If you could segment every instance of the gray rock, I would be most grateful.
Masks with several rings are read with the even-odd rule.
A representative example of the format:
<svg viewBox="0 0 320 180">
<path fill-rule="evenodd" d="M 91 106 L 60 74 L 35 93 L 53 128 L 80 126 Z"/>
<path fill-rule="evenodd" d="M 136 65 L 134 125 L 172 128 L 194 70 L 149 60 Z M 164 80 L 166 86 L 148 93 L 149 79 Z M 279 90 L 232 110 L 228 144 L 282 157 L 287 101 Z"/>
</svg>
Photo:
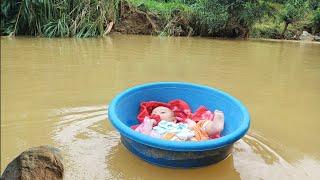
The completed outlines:
<svg viewBox="0 0 320 180">
<path fill-rule="evenodd" d="M 43 180 L 47 179 L 54 180 L 59 180 L 63 179 L 64 168 L 62 162 L 62 158 L 60 154 L 60 150 L 56 148 L 48 146 L 38 146 L 40 147 L 35 147 L 27 150 L 21 153 L 21 154 L 8 164 L 0 179 L 7 180 Z"/>
<path fill-rule="evenodd" d="M 300 35 L 299 39 L 303 41 L 310 41 L 314 40 L 314 36 L 306 31 L 302 31 L 304 32 Z"/>
<path fill-rule="evenodd" d="M 320 36 L 314 36 L 314 41 L 319 41 L 320 43 Z"/>
</svg>

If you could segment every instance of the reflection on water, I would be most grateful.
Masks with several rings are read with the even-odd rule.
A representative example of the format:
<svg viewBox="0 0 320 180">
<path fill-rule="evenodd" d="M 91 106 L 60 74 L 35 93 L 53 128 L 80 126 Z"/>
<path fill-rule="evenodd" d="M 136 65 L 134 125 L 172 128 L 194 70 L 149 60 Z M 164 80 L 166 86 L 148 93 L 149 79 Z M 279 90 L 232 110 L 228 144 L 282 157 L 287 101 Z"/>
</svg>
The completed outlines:
<svg viewBox="0 0 320 180">
<path fill-rule="evenodd" d="M 242 139 L 236 143 L 235 148 L 233 153 L 234 163 L 235 169 L 239 172 L 242 179 L 319 179 L 319 172 L 314 171 L 320 168 L 320 162 L 309 157 L 305 157 L 302 159 L 292 163 L 291 164 L 278 154 L 271 148 L 264 144 L 256 138 L 250 133 Z"/>
<path fill-rule="evenodd" d="M 96 39 L 43 39 L 33 38 L 1 39 L 1 171 L 19 153 L 29 147 L 47 144 L 59 147 L 63 152 L 65 168 L 65 179 L 163 179 L 168 177 L 178 179 L 295 179 L 320 179 L 320 142 L 315 137 L 319 137 L 320 97 L 320 45 L 285 42 L 216 40 L 201 38 L 173 38 L 142 36 L 115 36 Z M 206 167 L 186 170 L 161 168 L 148 164 L 128 152 L 120 142 L 119 135 L 106 119 L 106 106 L 117 93 L 128 87 L 151 81 L 187 81 L 206 85 L 222 89 L 239 98 L 249 109 L 253 121 L 249 134 L 235 144 L 232 155 L 218 164 Z"/>
</svg>

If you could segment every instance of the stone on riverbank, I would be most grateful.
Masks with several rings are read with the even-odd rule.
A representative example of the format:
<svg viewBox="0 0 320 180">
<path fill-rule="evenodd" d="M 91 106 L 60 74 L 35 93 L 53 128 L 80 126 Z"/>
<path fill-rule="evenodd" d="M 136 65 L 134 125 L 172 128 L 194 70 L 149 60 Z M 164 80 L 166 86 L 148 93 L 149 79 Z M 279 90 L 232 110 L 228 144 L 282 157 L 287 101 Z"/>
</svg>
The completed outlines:
<svg viewBox="0 0 320 180">
<path fill-rule="evenodd" d="M 45 180 L 43 179 L 58 180 L 63 179 L 64 168 L 62 162 L 62 158 L 60 154 L 60 150 L 56 148 L 48 146 L 41 146 L 37 147 L 31 148 L 23 152 L 17 157 L 9 163 L 2 175 L 0 180 Z"/>
<path fill-rule="evenodd" d="M 313 41 L 314 40 L 314 36 L 306 31 L 302 31 L 304 32 L 300 35 L 299 39 L 303 41 Z"/>
</svg>

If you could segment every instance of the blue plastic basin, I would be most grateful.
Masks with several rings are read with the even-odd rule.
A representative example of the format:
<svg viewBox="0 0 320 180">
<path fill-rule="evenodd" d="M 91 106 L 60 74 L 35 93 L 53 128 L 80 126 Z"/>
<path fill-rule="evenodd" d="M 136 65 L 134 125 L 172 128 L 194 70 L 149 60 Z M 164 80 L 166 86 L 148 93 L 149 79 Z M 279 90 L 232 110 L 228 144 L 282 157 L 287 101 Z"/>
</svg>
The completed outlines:
<svg viewBox="0 0 320 180">
<path fill-rule="evenodd" d="M 231 152 L 233 143 L 245 135 L 250 125 L 250 119 L 248 111 L 240 101 L 225 92 L 206 86 L 188 83 L 176 82 L 156 82 L 135 86 L 124 91 L 115 97 L 110 104 L 108 111 L 109 119 L 112 124 L 121 134 L 121 141 L 128 150 L 142 159 L 150 163 L 167 167 L 176 167 L 180 168 L 197 167 L 209 165 L 220 161 L 226 158 Z M 213 111 L 216 109 L 224 111 L 225 117 L 225 125 L 221 138 L 198 142 L 185 142 L 169 141 L 150 137 L 134 131 L 129 127 L 138 123 L 136 117 L 138 113 L 140 103 L 146 101 L 154 101 L 167 102 L 175 99 L 181 99 L 187 102 L 190 106 L 193 112 L 200 106 L 203 105 Z"/>
</svg>

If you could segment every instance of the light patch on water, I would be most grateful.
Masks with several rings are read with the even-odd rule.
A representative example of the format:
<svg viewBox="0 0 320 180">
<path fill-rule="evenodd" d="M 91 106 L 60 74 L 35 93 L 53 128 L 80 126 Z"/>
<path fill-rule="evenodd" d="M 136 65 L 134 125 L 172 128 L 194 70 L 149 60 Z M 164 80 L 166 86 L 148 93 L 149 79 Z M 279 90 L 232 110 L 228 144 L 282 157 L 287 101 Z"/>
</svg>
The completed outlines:
<svg viewBox="0 0 320 180">
<path fill-rule="evenodd" d="M 55 116 L 59 116 L 60 121 L 57 122 L 55 134 L 53 137 L 58 146 L 62 151 L 64 156 L 65 170 L 65 179 L 104 179 L 111 176 L 108 170 L 108 165 L 105 161 L 106 157 L 114 146 L 118 145 L 119 141 L 119 134 L 115 131 L 102 132 L 95 129 L 103 126 L 106 119 L 106 106 L 90 106 L 86 107 L 67 108 L 55 110 Z M 84 133 L 86 137 L 82 137 Z"/>
<path fill-rule="evenodd" d="M 303 155 L 303 159 L 298 160 L 292 164 L 298 169 L 299 169 L 303 170 L 306 173 L 308 178 L 310 179 L 319 180 L 320 178 L 320 160 L 316 161 L 315 158 L 310 157 L 305 155 L 304 157 Z"/>
<path fill-rule="evenodd" d="M 306 156 L 304 156 L 302 160 L 298 160 L 291 164 L 278 154 L 271 148 L 266 145 L 253 136 L 252 135 L 247 135 L 236 143 L 235 143 L 233 155 L 235 169 L 239 172 L 241 179 L 281 179 L 295 180 L 306 179 L 320 179 L 320 161 L 318 161 L 313 158 Z"/>
<path fill-rule="evenodd" d="M 52 111 L 52 115 L 60 115 L 73 114 L 80 113 L 82 114 L 88 112 L 100 110 L 104 110 L 105 112 L 106 108 L 106 105 L 98 105 L 96 106 L 90 106 L 76 107 L 64 108 L 56 109 Z"/>
</svg>

